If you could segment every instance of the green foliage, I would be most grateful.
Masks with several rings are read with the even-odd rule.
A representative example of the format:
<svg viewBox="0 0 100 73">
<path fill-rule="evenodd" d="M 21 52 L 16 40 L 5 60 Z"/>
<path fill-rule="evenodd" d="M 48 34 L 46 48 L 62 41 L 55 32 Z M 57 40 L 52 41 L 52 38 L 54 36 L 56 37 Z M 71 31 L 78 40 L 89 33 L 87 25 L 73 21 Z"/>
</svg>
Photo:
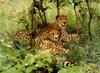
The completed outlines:
<svg viewBox="0 0 100 73">
<path fill-rule="evenodd" d="M 66 73 L 67 71 L 67 69 L 63 68 L 57 72 L 60 73 Z"/>
<path fill-rule="evenodd" d="M 14 68 L 9 68 L 11 69 L 1 72 L 2 73 L 12 73 L 10 72 L 15 73 L 19 73 L 19 71 Z"/>
<path fill-rule="evenodd" d="M 80 67 L 76 66 L 72 66 L 74 67 L 62 68 L 62 69 L 57 72 L 59 73 L 82 73 L 82 69 L 81 71 Z"/>
</svg>

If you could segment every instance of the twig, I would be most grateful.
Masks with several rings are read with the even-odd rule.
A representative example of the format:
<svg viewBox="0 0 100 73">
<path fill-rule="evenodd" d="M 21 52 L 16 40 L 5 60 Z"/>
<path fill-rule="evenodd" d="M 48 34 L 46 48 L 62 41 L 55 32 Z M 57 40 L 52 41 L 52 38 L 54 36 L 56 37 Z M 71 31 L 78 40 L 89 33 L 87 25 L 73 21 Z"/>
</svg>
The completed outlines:
<svg viewBox="0 0 100 73">
<path fill-rule="evenodd" d="M 59 0 L 56 0 L 57 6 L 56 5 L 57 8 L 57 12 L 59 17 Z"/>
<path fill-rule="evenodd" d="M 76 7 L 76 6 L 79 4 L 74 1 L 76 0 L 73 0 L 74 4 L 74 9 L 76 17 L 77 26 L 79 25 L 79 21 L 81 23 L 85 30 L 87 30 L 86 26 L 84 24 L 79 17 L 77 12 Z M 79 32 L 77 27 L 77 33 Z"/>
<path fill-rule="evenodd" d="M 86 0 L 87 7 L 89 12 L 89 16 L 88 29 L 88 34 L 91 41 L 92 41 L 91 28 L 90 29 L 91 26 L 92 14 L 90 9 L 89 2 L 90 1 Z"/>
</svg>

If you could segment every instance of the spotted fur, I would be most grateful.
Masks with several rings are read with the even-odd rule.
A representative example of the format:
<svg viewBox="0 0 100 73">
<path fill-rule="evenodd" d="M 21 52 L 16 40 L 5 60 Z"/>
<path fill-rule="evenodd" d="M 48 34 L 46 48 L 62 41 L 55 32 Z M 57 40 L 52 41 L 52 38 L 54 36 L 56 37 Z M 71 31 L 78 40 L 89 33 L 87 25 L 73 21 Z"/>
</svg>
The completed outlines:
<svg viewBox="0 0 100 73">
<path fill-rule="evenodd" d="M 28 43 L 32 41 L 32 37 L 28 32 L 22 31 L 18 31 L 18 33 L 17 31 L 15 35 L 14 33 L 14 39 L 16 40 L 20 40 L 20 39 L 28 42 Z"/>
<path fill-rule="evenodd" d="M 43 40 L 41 44 L 40 45 L 42 49 L 39 51 L 47 51 L 52 54 L 55 55 L 61 54 L 64 53 L 68 53 L 69 51 L 69 49 L 64 48 L 62 45 L 56 42 L 55 42 L 48 40 Z"/>
</svg>

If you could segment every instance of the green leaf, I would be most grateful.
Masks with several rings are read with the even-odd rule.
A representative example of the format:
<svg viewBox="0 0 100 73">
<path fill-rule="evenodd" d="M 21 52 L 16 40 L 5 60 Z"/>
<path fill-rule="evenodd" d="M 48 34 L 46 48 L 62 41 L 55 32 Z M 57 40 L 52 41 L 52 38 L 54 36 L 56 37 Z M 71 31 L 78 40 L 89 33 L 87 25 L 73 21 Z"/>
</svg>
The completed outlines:
<svg viewBox="0 0 100 73">
<path fill-rule="evenodd" d="M 44 62 L 52 63 L 52 58 L 51 57 L 47 57 L 43 59 L 43 63 Z"/>
<path fill-rule="evenodd" d="M 40 68 L 45 66 L 46 65 L 42 62 L 40 61 L 39 60 L 35 66 Z"/>
<path fill-rule="evenodd" d="M 81 71 L 80 67 L 76 66 L 72 66 L 74 67 L 62 68 L 62 69 L 57 72 L 59 73 L 82 73 L 82 69 Z"/>
<path fill-rule="evenodd" d="M 66 68 L 62 68 L 62 69 L 57 72 L 59 73 L 67 73 L 67 69 Z"/>
<path fill-rule="evenodd" d="M 24 67 L 22 66 L 24 65 L 18 64 L 14 67 L 17 68 L 19 70 L 20 70 Z"/>
<path fill-rule="evenodd" d="M 68 68 L 68 72 L 66 73 L 82 73 L 82 72 L 80 68 L 81 67 L 75 66 L 71 67 Z"/>
<path fill-rule="evenodd" d="M 0 71 L 4 70 L 6 68 L 4 66 L 0 65 Z"/>
<path fill-rule="evenodd" d="M 17 68 L 12 67 L 14 68 L 11 68 L 5 71 L 1 72 L 2 73 L 21 73 L 17 70 L 15 69 Z"/>
<path fill-rule="evenodd" d="M 33 66 L 29 66 L 31 67 L 26 68 L 25 72 L 28 73 L 32 72 L 33 68 Z"/>
<path fill-rule="evenodd" d="M 47 68 L 50 73 L 53 71 L 53 68 L 49 67 Z"/>
<path fill-rule="evenodd" d="M 31 57 L 29 60 L 29 64 L 32 65 L 35 61 L 34 57 Z"/>
</svg>

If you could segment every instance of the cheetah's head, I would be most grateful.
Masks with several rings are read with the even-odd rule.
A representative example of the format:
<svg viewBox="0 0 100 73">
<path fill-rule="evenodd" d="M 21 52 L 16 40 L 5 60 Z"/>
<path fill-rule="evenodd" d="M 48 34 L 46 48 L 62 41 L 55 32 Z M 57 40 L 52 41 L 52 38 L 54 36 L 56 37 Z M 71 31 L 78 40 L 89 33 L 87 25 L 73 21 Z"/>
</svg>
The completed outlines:
<svg viewBox="0 0 100 73">
<path fill-rule="evenodd" d="M 49 39 L 51 39 L 53 41 L 58 41 L 60 37 L 60 32 L 56 30 L 51 30 L 49 33 L 49 37 L 48 35 Z"/>
<path fill-rule="evenodd" d="M 63 16 L 58 16 L 57 19 L 58 24 L 61 28 L 65 29 L 66 28 L 68 24 L 66 23 L 68 23 L 68 19 L 67 16 L 65 16 L 61 15 Z"/>
</svg>

